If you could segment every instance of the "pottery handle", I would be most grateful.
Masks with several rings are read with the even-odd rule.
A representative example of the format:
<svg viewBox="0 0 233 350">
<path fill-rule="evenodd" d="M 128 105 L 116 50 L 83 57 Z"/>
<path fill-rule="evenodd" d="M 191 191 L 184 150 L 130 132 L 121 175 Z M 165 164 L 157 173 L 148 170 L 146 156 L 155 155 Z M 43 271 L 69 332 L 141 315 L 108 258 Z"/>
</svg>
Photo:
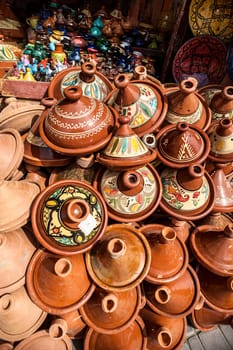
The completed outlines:
<svg viewBox="0 0 233 350">
<path fill-rule="evenodd" d="M 161 304 L 165 304 L 168 303 L 171 297 L 171 290 L 166 286 L 159 286 L 155 291 L 154 296 L 156 301 Z"/>
<path fill-rule="evenodd" d="M 93 61 L 89 61 L 84 63 L 83 63 L 81 67 L 81 71 L 80 76 L 81 80 L 82 80 L 87 83 L 90 83 L 95 80 L 96 67 L 96 63 Z"/>
<path fill-rule="evenodd" d="M 76 86 L 72 85 L 74 86 L 69 86 L 64 89 L 63 92 L 66 99 L 72 102 L 75 102 L 79 100 L 82 96 L 82 88 L 80 86 Z"/>
<path fill-rule="evenodd" d="M 116 259 L 119 258 L 125 254 L 126 250 L 126 246 L 125 242 L 121 239 L 117 238 L 113 238 L 108 242 L 107 249 L 111 257 Z"/>
<path fill-rule="evenodd" d="M 54 271 L 57 276 L 62 277 L 66 277 L 70 274 L 72 269 L 72 265 L 70 261 L 66 258 L 61 258 L 57 260 L 54 266 Z"/>
<path fill-rule="evenodd" d="M 163 227 L 160 234 L 160 242 L 166 244 L 174 242 L 176 239 L 176 232 L 173 228 L 169 227 Z"/>
<path fill-rule="evenodd" d="M 154 149 L 156 147 L 157 143 L 156 136 L 154 134 L 150 133 L 151 134 L 146 134 L 142 136 L 142 140 L 147 147 L 150 148 Z"/>
<path fill-rule="evenodd" d="M 134 76 L 135 76 L 134 78 L 139 80 L 143 80 L 147 78 L 147 71 L 146 67 L 142 65 L 139 65 L 135 67 L 134 72 L 135 73 Z"/>
<path fill-rule="evenodd" d="M 225 98 L 230 101 L 232 101 L 233 99 L 233 86 L 226 86 L 225 88 L 224 86 L 223 92 L 224 98 Z"/>
<path fill-rule="evenodd" d="M 66 201 L 63 205 L 61 209 L 61 219 L 66 226 L 69 227 L 73 227 L 75 223 L 76 227 L 81 223 L 81 222 L 87 218 L 90 213 L 90 209 L 88 203 L 84 200 L 77 198 L 73 199 L 71 199 Z"/>
<path fill-rule="evenodd" d="M 103 297 L 103 298 L 101 302 L 102 310 L 106 313 L 113 313 L 117 308 L 118 304 L 118 300 L 117 296 L 111 293 Z"/>
<path fill-rule="evenodd" d="M 52 323 L 49 328 L 49 334 L 51 338 L 58 339 L 63 339 L 67 332 L 68 328 L 67 322 L 63 319 L 57 318 Z"/>
<path fill-rule="evenodd" d="M 114 83 L 116 87 L 116 88 L 121 89 L 125 88 L 127 87 L 129 83 L 129 78 L 128 80 L 127 74 L 118 74 L 115 78 Z"/>
<path fill-rule="evenodd" d="M 172 336 L 170 330 L 165 327 L 161 327 L 157 330 L 156 335 L 157 341 L 162 348 L 166 348 L 170 346 L 171 346 L 172 340 Z"/>
<path fill-rule="evenodd" d="M 196 78 L 192 77 L 188 77 L 188 78 L 181 81 L 180 84 L 180 89 L 182 92 L 187 94 L 195 92 L 197 88 L 198 84 L 198 82 Z"/>
<path fill-rule="evenodd" d="M 12 294 L 4 294 L 0 299 L 0 314 L 6 313 L 10 311 L 12 308 L 12 306 L 14 302 L 14 298 Z"/>
</svg>

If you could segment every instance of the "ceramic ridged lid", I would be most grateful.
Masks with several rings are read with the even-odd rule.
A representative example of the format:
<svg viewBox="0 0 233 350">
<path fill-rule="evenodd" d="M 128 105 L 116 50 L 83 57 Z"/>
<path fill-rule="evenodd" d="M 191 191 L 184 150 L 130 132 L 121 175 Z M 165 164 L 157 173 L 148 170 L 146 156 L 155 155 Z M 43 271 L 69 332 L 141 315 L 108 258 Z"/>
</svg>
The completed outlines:
<svg viewBox="0 0 233 350">
<path fill-rule="evenodd" d="M 85 251 L 91 248 L 95 241 L 101 237 L 107 224 L 108 219 L 106 205 L 100 193 L 88 184 L 78 180 L 60 180 L 49 186 L 38 196 L 33 204 L 31 216 L 32 227 L 35 235 L 39 242 L 47 249 L 55 253 L 67 255 Z"/>
</svg>

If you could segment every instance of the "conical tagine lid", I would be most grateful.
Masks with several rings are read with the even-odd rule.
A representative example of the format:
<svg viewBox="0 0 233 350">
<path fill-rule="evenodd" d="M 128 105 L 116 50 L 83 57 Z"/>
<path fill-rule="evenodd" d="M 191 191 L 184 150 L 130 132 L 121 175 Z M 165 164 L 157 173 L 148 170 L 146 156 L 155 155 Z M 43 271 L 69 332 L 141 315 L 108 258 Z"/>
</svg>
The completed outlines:
<svg viewBox="0 0 233 350">
<path fill-rule="evenodd" d="M 232 119 L 227 118 L 223 118 L 212 123 L 208 131 L 209 139 L 210 139 L 211 147 L 209 155 L 210 160 L 214 162 L 222 163 L 227 162 L 232 162 L 233 158 L 233 123 Z"/>
<path fill-rule="evenodd" d="M 215 201 L 213 209 L 213 211 L 217 212 L 221 212 L 225 213 L 233 211 L 233 187 L 232 187 L 230 179 L 226 176 L 223 169 L 224 169 L 224 165 L 218 164 L 216 164 L 216 168 L 214 172 L 211 175 L 213 181 L 215 186 L 216 194 Z"/>
</svg>

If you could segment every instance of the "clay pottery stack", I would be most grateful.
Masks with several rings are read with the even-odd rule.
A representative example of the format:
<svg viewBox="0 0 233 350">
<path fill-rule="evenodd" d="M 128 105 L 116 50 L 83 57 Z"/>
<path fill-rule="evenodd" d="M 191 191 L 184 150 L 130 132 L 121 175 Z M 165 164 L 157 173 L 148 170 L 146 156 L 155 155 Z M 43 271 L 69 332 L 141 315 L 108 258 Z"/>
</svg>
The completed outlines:
<svg viewBox="0 0 233 350">
<path fill-rule="evenodd" d="M 197 220 L 202 218 L 209 214 L 213 209 L 215 198 L 215 189 L 213 181 L 211 177 L 201 164 L 195 163 L 191 165 L 177 170 L 169 167 L 165 168 L 160 174 L 162 183 L 163 191 L 162 201 L 160 201 L 160 205 L 163 210 L 171 216 L 183 220 Z"/>
<path fill-rule="evenodd" d="M 103 148 L 110 141 L 115 124 L 116 118 L 116 113 L 113 108 L 109 107 L 104 103 L 93 98 L 87 97 L 82 95 L 82 90 L 80 86 L 73 86 L 65 88 L 64 92 L 65 98 L 61 100 L 51 108 L 48 114 L 41 121 L 39 128 L 40 135 L 45 144 L 56 152 L 76 157 L 86 156 Z"/>
<path fill-rule="evenodd" d="M 140 315 L 144 321 L 147 335 L 147 349 L 150 350 L 174 349 L 175 350 L 182 349 L 186 339 L 187 322 L 185 317 L 178 318 L 174 319 L 169 317 L 159 315 L 147 308 L 145 308 L 141 311 Z"/>
<path fill-rule="evenodd" d="M 99 333 L 95 331 L 91 328 L 89 328 L 85 336 L 84 341 L 84 350 L 99 350 L 103 349 L 108 350 L 123 350 L 127 349 L 142 350 L 146 350 L 147 340 L 145 332 L 145 327 L 144 323 L 139 316 L 135 321 L 130 324 L 127 328 L 115 334 L 105 334 Z"/>
<path fill-rule="evenodd" d="M 143 234 L 131 224 L 112 224 L 107 227 L 103 236 L 93 247 L 90 251 L 86 252 L 86 263 L 89 274 L 96 285 L 105 290 L 114 292 L 116 291 L 120 292 L 129 290 L 140 284 L 147 274 L 149 270 L 151 261 L 151 253 L 149 244 Z"/>
<path fill-rule="evenodd" d="M 21 286 L 21 287 L 14 291 L 10 293 L 3 294 L 0 298 L 0 338 L 9 341 L 18 341 L 27 337 L 34 333 L 42 324 L 47 316 L 47 313 L 38 307 L 30 298 L 26 290 L 25 286 Z"/>
<path fill-rule="evenodd" d="M 67 328 L 66 322 L 61 319 L 57 319 L 52 323 L 48 329 L 43 329 L 36 332 L 27 338 L 26 338 L 16 345 L 15 350 L 40 350 L 44 349 L 49 350 L 57 349 L 62 350 L 73 350 L 72 342 L 68 335 L 66 334 Z"/>
<path fill-rule="evenodd" d="M 169 93 L 169 88 L 165 92 L 167 96 L 168 104 L 168 109 L 165 120 L 165 124 L 176 124 L 179 122 L 184 122 L 193 126 L 196 126 L 204 131 L 206 131 L 210 125 L 211 121 L 211 111 L 207 103 L 203 97 L 197 92 L 198 81 L 194 77 L 189 77 L 181 81 L 177 89 L 172 88 Z"/>
<path fill-rule="evenodd" d="M 105 202 L 100 193 L 88 184 L 84 182 L 76 180 L 62 180 L 46 187 L 37 197 L 32 206 L 31 219 L 33 231 L 37 239 L 43 247 L 56 254 L 67 255 L 71 255 L 85 251 L 91 248 L 94 244 L 103 234 L 107 224 L 108 217 Z"/>
<path fill-rule="evenodd" d="M 211 175 L 212 179 L 214 183 L 216 192 L 215 203 L 213 209 L 213 211 L 218 212 L 232 212 L 233 208 L 233 188 L 231 184 L 230 180 L 225 174 L 223 169 L 225 165 L 221 166 L 221 164 L 216 163 L 216 168 Z"/>
<path fill-rule="evenodd" d="M 121 115 L 130 117 L 130 126 L 140 137 L 144 135 L 158 130 L 166 116 L 167 108 L 167 100 L 163 93 L 162 89 L 159 85 L 147 80 L 133 80 L 129 81 L 127 74 L 118 74 L 114 81 L 115 87 L 105 100 L 107 104 L 114 107 L 118 112 Z"/>
<path fill-rule="evenodd" d="M 212 112 L 212 120 L 219 119 L 228 118 L 232 119 L 233 117 L 233 86 L 225 86 L 220 92 L 216 92 L 213 96 L 210 103 L 210 108 Z"/>
<path fill-rule="evenodd" d="M 150 269 L 145 279 L 147 281 L 156 284 L 161 284 L 175 280 L 184 273 L 188 266 L 189 258 L 188 251 L 185 244 L 177 237 L 176 232 L 172 227 L 165 226 L 158 224 L 146 224 L 139 228 L 140 232 L 144 234 L 148 241 L 151 249 L 151 264 Z"/>
<path fill-rule="evenodd" d="M 47 252 L 46 250 L 38 249 L 34 254 L 28 266 L 26 277 L 26 282 L 28 293 L 30 296 L 31 300 L 43 310 L 54 315 L 61 315 L 76 310 L 89 299 L 95 288 L 87 273 L 83 254 L 81 253 L 67 257 Z M 76 288 L 73 288 L 75 284 Z"/>
<path fill-rule="evenodd" d="M 0 287 L 0 295 L 12 292 L 24 285 L 25 281 L 25 276 L 27 267 L 30 260 L 36 248 L 34 244 L 29 237 L 30 237 L 23 228 L 19 228 L 12 231 L 0 233 L 0 257 L 1 263 L 0 272 L 1 276 Z"/>
<path fill-rule="evenodd" d="M 86 326 L 87 326 L 82 317 L 78 309 L 75 309 L 75 310 L 65 313 L 61 315 L 57 315 L 55 319 L 60 318 L 58 319 L 62 319 L 66 322 L 67 328 L 66 333 L 72 340 L 81 336 L 85 330 Z"/>
<path fill-rule="evenodd" d="M 106 203 L 109 217 L 119 222 L 131 222 L 143 220 L 151 215 L 159 205 L 162 194 L 162 186 L 157 170 L 150 164 L 134 170 L 118 171 L 112 171 L 103 167 L 99 169 L 93 181 L 93 185 L 102 195 Z"/>
<path fill-rule="evenodd" d="M 185 122 L 179 122 L 175 125 L 168 125 L 162 128 L 156 136 L 157 142 L 158 157 L 164 165 L 174 168 L 182 168 L 194 163 L 203 163 L 206 159 L 209 153 L 210 149 L 210 142 L 208 137 L 206 133 L 197 127 L 189 125 Z"/>
</svg>

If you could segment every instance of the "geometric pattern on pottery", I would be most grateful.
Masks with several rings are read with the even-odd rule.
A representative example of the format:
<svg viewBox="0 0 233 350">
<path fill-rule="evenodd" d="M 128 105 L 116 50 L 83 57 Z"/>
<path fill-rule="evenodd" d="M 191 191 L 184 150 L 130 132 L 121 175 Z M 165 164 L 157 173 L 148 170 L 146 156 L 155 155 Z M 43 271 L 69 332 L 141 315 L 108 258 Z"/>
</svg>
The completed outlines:
<svg viewBox="0 0 233 350">
<path fill-rule="evenodd" d="M 106 154 L 105 155 L 122 158 L 127 157 L 132 157 L 141 156 L 148 153 L 148 149 L 143 141 L 135 134 L 136 135 L 129 136 L 117 137 L 113 136 L 104 152 Z"/>
<path fill-rule="evenodd" d="M 168 123 L 172 124 L 176 124 L 179 122 L 186 122 L 189 124 L 193 124 L 197 122 L 202 116 L 203 106 L 203 102 L 202 104 L 200 100 L 198 102 L 198 106 L 195 112 L 190 115 L 188 114 L 182 115 L 181 113 L 177 113 L 173 111 L 168 108 L 168 111 L 165 119 Z"/>
<path fill-rule="evenodd" d="M 95 195 L 86 188 L 79 186 L 68 185 L 70 186 L 63 186 L 51 194 L 44 203 L 41 212 L 42 223 L 44 227 L 44 230 L 49 237 L 58 243 L 64 246 L 74 246 L 79 245 L 88 241 L 98 233 L 99 226 L 100 226 L 104 215 L 102 206 L 99 202 Z M 88 204 L 90 211 L 89 215 L 74 229 L 70 229 L 62 224 L 61 213 L 61 209 L 64 203 L 71 199 L 77 199 L 84 200 Z"/>
<path fill-rule="evenodd" d="M 144 184 L 141 192 L 131 196 L 125 194 L 120 191 L 117 184 L 120 173 L 121 172 L 111 171 L 107 169 L 104 173 L 101 180 L 101 191 L 104 198 L 108 206 L 116 212 L 124 214 L 138 214 L 144 210 L 149 207 L 156 197 L 156 195 L 158 192 L 158 187 L 153 174 L 148 167 L 142 167 L 136 171 L 142 176 Z"/>
<path fill-rule="evenodd" d="M 192 191 L 185 189 L 178 183 L 176 178 L 177 174 L 177 170 L 175 169 L 168 168 L 163 170 L 161 174 L 162 188 L 162 196 L 165 201 L 172 207 L 179 210 L 184 211 L 189 211 L 201 208 L 207 201 L 209 197 L 210 191 L 208 182 L 206 178 L 207 177 L 203 177 L 203 181 L 201 186 L 198 190 Z"/>
</svg>

